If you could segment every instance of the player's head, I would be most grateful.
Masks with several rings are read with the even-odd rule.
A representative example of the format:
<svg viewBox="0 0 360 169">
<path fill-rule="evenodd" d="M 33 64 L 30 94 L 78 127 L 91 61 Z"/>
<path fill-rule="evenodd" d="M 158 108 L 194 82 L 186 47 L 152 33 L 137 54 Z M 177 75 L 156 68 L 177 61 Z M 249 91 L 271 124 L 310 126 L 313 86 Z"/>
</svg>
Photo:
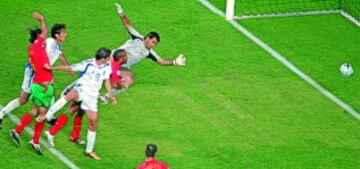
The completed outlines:
<svg viewBox="0 0 360 169">
<path fill-rule="evenodd" d="M 146 48 L 150 49 L 156 46 L 160 41 L 160 37 L 158 33 L 156 32 L 152 32 L 148 33 L 145 37 L 145 44 Z"/>
<path fill-rule="evenodd" d="M 57 40 L 60 40 L 60 42 L 64 41 L 66 39 L 67 35 L 66 27 L 65 24 L 55 24 L 51 29 L 51 37 Z"/>
<path fill-rule="evenodd" d="M 101 48 L 96 51 L 95 58 L 98 62 L 99 60 L 101 64 L 102 64 L 106 63 L 109 59 L 111 54 L 111 50 L 104 47 Z"/>
<path fill-rule="evenodd" d="M 35 39 L 36 41 L 37 36 L 41 34 L 41 32 L 42 32 L 40 28 L 30 28 L 29 30 L 30 36 L 29 41 L 32 43 L 34 43 Z"/>
<path fill-rule="evenodd" d="M 155 157 L 155 155 L 157 151 L 157 146 L 154 144 L 149 144 L 146 146 L 145 153 L 146 157 Z"/>
<path fill-rule="evenodd" d="M 113 55 L 113 59 L 118 62 L 121 63 L 123 63 L 127 61 L 127 55 L 124 49 L 118 49 L 114 51 L 112 57 Z"/>
</svg>

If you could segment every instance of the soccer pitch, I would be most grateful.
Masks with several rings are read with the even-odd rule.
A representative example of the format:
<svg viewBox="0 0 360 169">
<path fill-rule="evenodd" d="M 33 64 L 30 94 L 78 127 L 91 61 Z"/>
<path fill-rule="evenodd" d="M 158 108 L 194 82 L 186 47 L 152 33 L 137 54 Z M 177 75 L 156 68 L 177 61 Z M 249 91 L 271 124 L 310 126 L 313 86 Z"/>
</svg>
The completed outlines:
<svg viewBox="0 0 360 169">
<path fill-rule="evenodd" d="M 360 164 L 360 122 L 293 73 L 261 48 L 235 29 L 222 18 L 213 13 L 196 0 L 179 1 L 157 0 L 143 0 L 139 1 L 121 0 L 127 16 L 138 31 L 144 34 L 150 31 L 160 32 L 161 42 L 155 49 L 157 53 L 165 58 L 172 59 L 179 53 L 184 53 L 188 58 L 186 67 L 161 67 L 149 60 L 144 61 L 133 67 L 135 78 L 135 85 L 125 92 L 117 96 L 118 105 L 99 105 L 99 120 L 95 150 L 102 157 L 102 161 L 95 161 L 83 155 L 85 147 L 73 144 L 68 141 L 72 126 L 72 118 L 64 129 L 55 136 L 56 148 L 80 168 L 133 168 L 144 160 L 144 148 L 147 143 L 156 143 L 159 147 L 157 158 L 168 163 L 171 168 L 217 169 L 224 168 L 357 168 Z M 0 62 L 0 104 L 4 105 L 19 94 L 27 57 L 28 35 L 27 28 L 38 24 L 30 16 L 35 9 L 41 11 L 47 20 L 48 27 L 58 23 L 65 23 L 69 34 L 67 41 L 63 43 L 65 55 L 70 63 L 75 63 L 93 56 L 96 49 L 103 46 L 114 49 L 130 38 L 114 9 L 114 2 L 102 0 L 92 1 L 69 0 L 59 1 L 25 1 L 16 0 L 0 2 L 1 35 L 0 48 L 1 53 Z M 360 67 L 360 29 L 338 14 L 307 16 L 244 20 L 238 22 L 335 95 L 359 111 L 360 107 L 359 73 Z M 5 118 L 0 133 L 0 168 L 67 168 L 65 164 L 43 147 L 44 155 L 39 156 L 26 144 L 32 137 L 25 132 L 21 138 L 22 145 L 18 148 L 14 146 L 7 132 L 16 126 L 9 118 Z M 61 72 L 55 72 L 55 85 L 57 98 L 64 87 L 73 82 L 77 77 Z M 349 78 L 343 78 L 338 71 L 340 63 L 351 62 L 356 72 Z M 12 112 L 19 118 L 30 109 L 30 103 Z M 87 125 L 85 119 L 81 137 L 86 138 Z M 224 1 L 213 0 L 214 4 L 223 9 Z"/>
</svg>

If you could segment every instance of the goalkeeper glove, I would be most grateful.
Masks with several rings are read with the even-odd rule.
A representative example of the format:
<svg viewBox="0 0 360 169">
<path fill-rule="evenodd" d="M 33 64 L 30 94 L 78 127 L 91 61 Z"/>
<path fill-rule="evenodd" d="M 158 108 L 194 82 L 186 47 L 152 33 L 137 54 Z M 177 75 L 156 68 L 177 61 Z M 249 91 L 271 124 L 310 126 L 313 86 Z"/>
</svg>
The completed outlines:
<svg viewBox="0 0 360 169">
<path fill-rule="evenodd" d="M 115 2 L 116 9 L 119 15 L 122 17 L 125 15 L 124 11 L 120 4 L 116 3 Z"/>
<path fill-rule="evenodd" d="M 173 65 L 184 66 L 185 66 L 186 62 L 186 59 L 183 54 L 181 54 L 174 60 L 173 61 Z"/>
</svg>

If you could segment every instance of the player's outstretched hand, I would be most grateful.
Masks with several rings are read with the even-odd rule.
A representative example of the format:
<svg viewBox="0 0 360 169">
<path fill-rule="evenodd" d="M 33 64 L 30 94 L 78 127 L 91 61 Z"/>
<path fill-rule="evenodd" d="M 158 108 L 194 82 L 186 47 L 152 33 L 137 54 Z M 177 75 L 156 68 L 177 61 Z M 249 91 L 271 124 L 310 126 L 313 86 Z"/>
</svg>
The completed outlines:
<svg viewBox="0 0 360 169">
<path fill-rule="evenodd" d="M 37 11 L 32 13 L 33 18 L 39 21 L 42 21 L 44 19 L 42 15 L 38 12 Z"/>
<path fill-rule="evenodd" d="M 125 15 L 124 11 L 120 4 L 116 3 L 115 2 L 116 9 L 119 15 L 122 17 Z"/>
<path fill-rule="evenodd" d="M 174 61 L 173 59 L 173 64 L 176 65 L 181 66 L 185 66 L 186 64 L 186 59 L 184 55 L 182 54 L 180 54 Z"/>
</svg>

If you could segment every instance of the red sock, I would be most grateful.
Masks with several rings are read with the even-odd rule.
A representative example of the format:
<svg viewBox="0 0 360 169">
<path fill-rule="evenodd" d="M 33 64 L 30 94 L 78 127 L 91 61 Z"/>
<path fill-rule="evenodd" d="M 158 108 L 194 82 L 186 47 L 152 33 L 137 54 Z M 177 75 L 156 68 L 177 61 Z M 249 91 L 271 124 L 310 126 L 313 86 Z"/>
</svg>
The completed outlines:
<svg viewBox="0 0 360 169">
<path fill-rule="evenodd" d="M 24 114 L 24 115 L 21 120 L 17 126 L 15 130 L 17 132 L 15 133 L 21 134 L 25 127 L 29 125 L 32 121 L 33 120 L 32 116 L 28 113 Z"/>
<path fill-rule="evenodd" d="M 73 130 L 71 135 L 71 139 L 74 140 L 79 139 L 80 135 L 81 128 L 82 124 L 82 121 L 83 115 L 76 114 L 74 118 L 73 126 Z"/>
<path fill-rule="evenodd" d="M 35 144 L 39 144 L 39 139 L 41 136 L 42 131 L 44 127 L 44 124 L 46 123 L 42 122 L 35 121 L 34 129 L 33 142 Z"/>
<path fill-rule="evenodd" d="M 68 120 L 68 116 L 64 113 L 62 114 L 58 117 L 56 122 L 54 126 L 53 125 L 49 131 L 51 135 L 54 135 L 65 126 Z"/>
</svg>

